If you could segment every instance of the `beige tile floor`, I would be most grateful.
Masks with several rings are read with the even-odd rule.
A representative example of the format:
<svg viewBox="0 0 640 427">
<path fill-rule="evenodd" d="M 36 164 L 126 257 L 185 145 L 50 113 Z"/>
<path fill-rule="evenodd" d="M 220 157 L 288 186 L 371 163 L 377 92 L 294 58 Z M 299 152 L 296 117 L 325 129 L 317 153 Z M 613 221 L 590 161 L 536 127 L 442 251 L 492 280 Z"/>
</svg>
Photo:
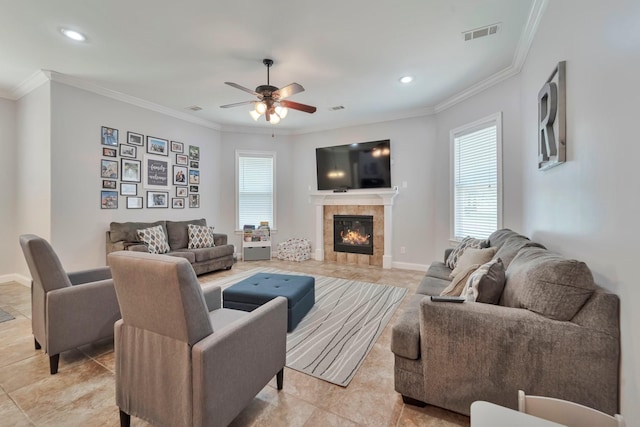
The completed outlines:
<svg viewBox="0 0 640 427">
<path fill-rule="evenodd" d="M 0 284 L 0 308 L 13 315 L 16 319 L 0 323 L 0 426 L 119 426 L 118 410 L 114 402 L 114 359 L 112 342 L 97 343 L 61 354 L 59 374 L 53 376 L 49 375 L 48 358 L 42 351 L 34 350 L 31 328 L 30 290 L 16 283 Z M 419 408 L 403 404 L 401 397 L 393 389 L 393 356 L 390 350 L 391 326 L 398 314 L 396 313 L 348 387 L 343 388 L 289 369 L 285 369 L 284 390 L 277 392 L 274 380 L 261 391 L 252 402 L 233 422 L 232 426 L 426 426 L 430 427 L 469 426 L 469 418 L 435 407 Z M 200 276 L 203 283 L 241 271 L 264 266 L 305 273 L 353 279 L 376 283 L 385 283 L 408 288 L 410 293 L 414 292 L 423 274 L 419 272 L 363 266 L 347 266 L 329 262 L 306 261 L 301 263 L 274 260 L 237 263 L 232 270 Z M 132 417 L 132 426 L 149 426 L 149 424 Z"/>
</svg>

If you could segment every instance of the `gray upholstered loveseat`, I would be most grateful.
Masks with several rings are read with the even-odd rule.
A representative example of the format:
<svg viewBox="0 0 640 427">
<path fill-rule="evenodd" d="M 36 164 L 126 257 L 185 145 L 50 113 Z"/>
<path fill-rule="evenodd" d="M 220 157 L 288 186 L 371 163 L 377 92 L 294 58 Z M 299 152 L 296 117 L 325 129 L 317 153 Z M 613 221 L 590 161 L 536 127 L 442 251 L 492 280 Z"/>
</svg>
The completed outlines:
<svg viewBox="0 0 640 427">
<path fill-rule="evenodd" d="M 538 244 L 508 229 L 503 229 L 491 234 L 489 245 L 498 249 L 493 258 L 501 257 L 506 270 L 504 290 L 497 305 L 475 302 L 454 303 L 432 301 L 428 295 L 438 295 L 450 282 L 451 270 L 442 262 L 433 262 L 417 290 L 393 327 L 391 348 L 395 357 L 395 388 L 407 403 L 426 403 L 469 415 L 471 402 L 483 400 L 516 409 L 518 390 L 523 389 L 526 393 L 570 400 L 612 414 L 618 413 L 620 338 L 618 297 L 595 285 L 590 271 L 584 263 L 559 257 Z"/>
<path fill-rule="evenodd" d="M 192 249 L 188 248 L 189 241 L 188 224 L 207 226 L 205 218 L 187 221 L 159 221 L 151 223 L 139 222 L 111 222 L 110 229 L 106 233 L 106 255 L 112 252 L 126 250 L 148 252 L 148 248 L 144 243 L 139 241 L 137 230 L 158 226 L 163 228 L 170 249 L 166 255 L 181 257 L 188 260 L 198 275 L 222 269 L 230 269 L 234 262 L 234 246 L 227 243 L 227 234 L 213 233 L 214 241 L 214 247 Z"/>
</svg>

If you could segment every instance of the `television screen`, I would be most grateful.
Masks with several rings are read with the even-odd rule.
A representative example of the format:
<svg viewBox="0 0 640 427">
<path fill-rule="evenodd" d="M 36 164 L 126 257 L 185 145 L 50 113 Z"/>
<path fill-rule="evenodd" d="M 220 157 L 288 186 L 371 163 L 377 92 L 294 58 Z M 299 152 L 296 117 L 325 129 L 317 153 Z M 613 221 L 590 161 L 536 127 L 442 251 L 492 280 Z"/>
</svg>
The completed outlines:
<svg viewBox="0 0 640 427">
<path fill-rule="evenodd" d="M 341 190 L 371 188 L 391 188 L 390 157 L 390 140 L 376 141 L 321 148 L 316 148 L 317 178 L 318 190 Z"/>
</svg>

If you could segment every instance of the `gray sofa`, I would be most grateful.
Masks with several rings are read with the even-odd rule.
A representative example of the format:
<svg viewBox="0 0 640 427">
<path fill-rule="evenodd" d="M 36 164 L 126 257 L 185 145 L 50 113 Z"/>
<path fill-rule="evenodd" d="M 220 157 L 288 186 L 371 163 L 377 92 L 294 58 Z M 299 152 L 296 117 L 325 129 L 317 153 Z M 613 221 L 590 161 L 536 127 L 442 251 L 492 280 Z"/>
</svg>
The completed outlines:
<svg viewBox="0 0 640 427">
<path fill-rule="evenodd" d="M 138 240 L 137 230 L 162 225 L 170 250 L 166 255 L 185 258 L 189 261 L 197 275 L 223 269 L 230 269 L 234 263 L 234 246 L 227 243 L 227 234 L 213 233 L 215 246 L 208 248 L 188 249 L 189 238 L 188 231 L 188 224 L 207 226 L 205 219 L 184 221 L 159 221 L 151 223 L 139 222 L 111 222 L 110 229 L 106 233 L 106 255 L 112 252 L 126 250 L 144 252 L 148 252 L 147 246 Z"/>
<path fill-rule="evenodd" d="M 620 338 L 618 297 L 595 285 L 590 271 L 584 263 L 559 257 L 538 244 L 508 229 L 495 231 L 489 238 L 489 245 L 498 249 L 494 258 L 500 257 L 504 264 L 506 281 L 498 304 L 434 302 L 427 296 L 438 295 L 450 282 L 451 270 L 442 262 L 433 262 L 418 288 L 393 326 L 391 348 L 395 358 L 395 388 L 407 403 L 420 404 L 426 403 L 469 415 L 471 402 L 483 400 L 516 409 L 519 388 L 529 394 L 553 397 L 572 401 L 612 414 L 618 413 Z M 450 251 L 445 251 L 445 261 Z"/>
</svg>

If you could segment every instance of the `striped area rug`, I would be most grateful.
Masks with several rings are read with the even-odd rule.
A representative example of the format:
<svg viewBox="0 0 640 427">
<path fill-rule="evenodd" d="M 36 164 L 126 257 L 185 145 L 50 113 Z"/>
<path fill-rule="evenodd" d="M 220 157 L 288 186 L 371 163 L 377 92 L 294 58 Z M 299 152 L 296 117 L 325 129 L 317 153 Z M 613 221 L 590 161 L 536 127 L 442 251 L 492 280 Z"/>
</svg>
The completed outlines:
<svg viewBox="0 0 640 427">
<path fill-rule="evenodd" d="M 292 332 L 287 334 L 287 367 L 344 387 L 348 385 L 406 294 L 407 290 L 399 287 L 314 275 L 316 304 Z M 221 279 L 205 283 L 220 285 L 223 289 L 259 272 L 300 275 L 305 273 L 290 272 L 271 268 L 258 268 Z"/>
</svg>

